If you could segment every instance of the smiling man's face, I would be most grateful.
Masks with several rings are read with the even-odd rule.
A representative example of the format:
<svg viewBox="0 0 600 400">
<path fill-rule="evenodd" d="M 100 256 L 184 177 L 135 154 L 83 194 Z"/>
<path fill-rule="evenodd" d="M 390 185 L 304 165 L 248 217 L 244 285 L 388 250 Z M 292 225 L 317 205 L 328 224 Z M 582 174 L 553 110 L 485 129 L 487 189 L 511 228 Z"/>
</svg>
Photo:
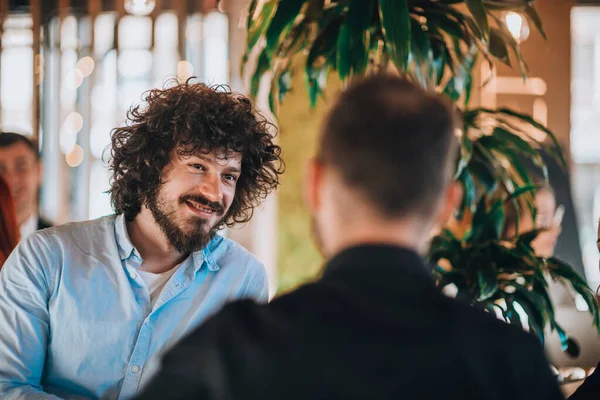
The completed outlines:
<svg viewBox="0 0 600 400">
<path fill-rule="evenodd" d="M 241 174 L 241 161 L 242 157 L 240 153 L 213 151 L 209 153 L 189 156 L 180 156 L 174 150 L 170 163 L 164 168 L 162 176 L 162 183 L 156 196 L 149 199 L 147 205 L 157 223 L 175 248 L 182 253 L 187 253 L 199 250 L 206 246 L 215 233 L 215 229 L 220 223 L 229 210 L 235 197 L 237 182 Z"/>
</svg>

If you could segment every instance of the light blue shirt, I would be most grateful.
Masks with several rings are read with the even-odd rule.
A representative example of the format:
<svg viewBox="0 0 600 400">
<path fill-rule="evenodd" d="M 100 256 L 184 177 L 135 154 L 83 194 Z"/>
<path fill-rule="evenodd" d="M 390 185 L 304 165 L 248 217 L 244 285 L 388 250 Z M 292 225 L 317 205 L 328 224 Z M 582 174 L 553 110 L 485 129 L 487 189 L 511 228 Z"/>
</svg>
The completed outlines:
<svg viewBox="0 0 600 400">
<path fill-rule="evenodd" d="M 0 272 L 0 399 L 128 399 L 157 371 L 160 354 L 229 301 L 246 298 L 267 302 L 268 288 L 265 268 L 253 256 L 239 245 L 218 235 L 204 249 L 191 254 L 171 277 L 152 306 L 147 286 L 137 272 L 142 262 L 140 255 L 129 239 L 123 216 L 109 216 L 94 221 L 68 224 L 35 233 L 21 243 L 10 256 Z"/>
</svg>

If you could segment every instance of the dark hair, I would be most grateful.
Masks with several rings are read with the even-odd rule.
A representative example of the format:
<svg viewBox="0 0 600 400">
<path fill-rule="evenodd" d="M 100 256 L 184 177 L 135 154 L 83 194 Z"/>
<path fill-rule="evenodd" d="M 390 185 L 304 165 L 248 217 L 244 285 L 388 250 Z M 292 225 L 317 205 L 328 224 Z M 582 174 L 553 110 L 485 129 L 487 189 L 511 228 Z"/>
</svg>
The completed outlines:
<svg viewBox="0 0 600 400">
<path fill-rule="evenodd" d="M 279 183 L 279 177 L 284 168 L 280 147 L 274 144 L 275 127 L 256 111 L 249 99 L 233 93 L 225 86 L 209 86 L 199 83 L 194 84 L 189 81 L 169 88 L 151 90 L 144 95 L 145 107 L 136 106 L 128 111 L 128 124 L 113 130 L 110 168 L 113 173 L 110 192 L 112 204 L 116 213 L 123 213 L 129 221 L 139 213 L 141 206 L 158 193 L 163 169 L 170 161 L 174 149 L 181 156 L 210 152 L 214 150 L 239 152 L 242 156 L 241 166 L 242 172 L 237 184 L 235 197 L 222 224 L 230 226 L 235 223 L 246 222 L 251 218 L 254 209 Z"/>
<path fill-rule="evenodd" d="M 38 161 L 40 158 L 40 153 L 38 147 L 37 142 L 27 137 L 17 133 L 11 132 L 0 132 L 0 148 L 5 148 L 16 144 L 21 143 L 25 144 L 32 152 L 35 156 Z"/>
<path fill-rule="evenodd" d="M 424 216 L 431 212 L 446 185 L 451 180 L 456 154 L 457 141 L 455 137 L 456 122 L 451 104 L 436 94 L 428 92 L 407 80 L 389 75 L 378 75 L 363 80 L 343 93 L 326 118 L 321 138 L 320 157 L 322 161 L 331 165 L 339 172 L 347 185 L 361 192 L 379 212 L 394 217 L 398 217 L 413 213 Z"/>
</svg>

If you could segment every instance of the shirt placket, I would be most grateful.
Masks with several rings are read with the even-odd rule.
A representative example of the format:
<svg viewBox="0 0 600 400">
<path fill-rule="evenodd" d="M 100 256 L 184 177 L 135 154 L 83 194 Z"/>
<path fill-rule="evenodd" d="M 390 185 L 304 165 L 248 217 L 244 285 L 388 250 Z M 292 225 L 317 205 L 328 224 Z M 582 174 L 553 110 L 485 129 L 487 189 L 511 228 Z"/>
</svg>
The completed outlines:
<svg viewBox="0 0 600 400">
<path fill-rule="evenodd" d="M 138 332 L 129 361 L 126 367 L 125 374 L 119 397 L 119 399 L 125 399 L 133 397 L 138 389 L 144 366 L 147 361 L 150 344 L 152 325 L 151 302 L 149 293 L 142 279 L 139 275 L 138 270 L 141 265 L 142 260 L 134 250 L 124 263 L 125 270 L 129 277 L 132 289 L 135 293 L 135 297 L 138 304 L 143 310 L 144 319 L 139 327 Z"/>
<path fill-rule="evenodd" d="M 150 341 L 152 336 L 153 322 L 161 307 L 190 286 L 193 280 L 184 273 L 190 261 L 188 259 L 182 266 L 183 271 L 176 271 L 175 275 L 169 281 L 160 294 L 153 308 L 150 308 L 148 313 L 141 326 L 128 364 L 126 368 L 125 375 L 119 399 L 127 399 L 133 397 L 136 393 L 139 387 L 145 367 L 148 361 L 148 354 L 150 347 Z M 137 279 L 142 279 L 137 272 L 130 272 L 130 278 L 135 281 L 133 284 L 139 286 Z M 152 304 L 148 295 L 148 304 Z M 136 296 L 139 302 L 141 296 Z"/>
</svg>

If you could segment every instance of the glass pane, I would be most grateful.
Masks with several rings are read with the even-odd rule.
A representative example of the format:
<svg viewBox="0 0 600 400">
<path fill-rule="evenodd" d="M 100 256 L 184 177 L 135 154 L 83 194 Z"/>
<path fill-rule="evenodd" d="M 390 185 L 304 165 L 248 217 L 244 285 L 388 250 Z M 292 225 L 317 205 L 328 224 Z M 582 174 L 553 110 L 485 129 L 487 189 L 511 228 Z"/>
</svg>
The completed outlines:
<svg viewBox="0 0 600 400">
<path fill-rule="evenodd" d="M 94 219 L 114 213 L 110 204 L 110 197 L 106 192 L 110 187 L 109 181 L 110 177 L 108 166 L 99 160 L 95 160 L 91 166 L 90 184 L 89 193 L 89 218 Z"/>
<path fill-rule="evenodd" d="M 150 18 L 146 17 L 132 16 L 126 16 L 122 18 L 119 27 L 119 45 L 120 49 L 149 49 L 151 45 L 152 22 Z"/>
<path fill-rule="evenodd" d="M 33 54 L 31 48 L 27 47 L 14 47 L 14 48 L 3 49 L 0 66 L 0 73 L 1 87 L 0 98 L 2 109 L 2 124 L 5 129 L 10 129 L 15 130 L 21 133 L 28 134 L 32 132 L 32 111 L 33 73 Z"/>
<path fill-rule="evenodd" d="M 226 84 L 229 82 L 228 61 L 228 20 L 227 16 L 219 12 L 212 12 L 204 18 L 204 40 L 202 77 L 204 81 L 209 84 Z"/>
</svg>

